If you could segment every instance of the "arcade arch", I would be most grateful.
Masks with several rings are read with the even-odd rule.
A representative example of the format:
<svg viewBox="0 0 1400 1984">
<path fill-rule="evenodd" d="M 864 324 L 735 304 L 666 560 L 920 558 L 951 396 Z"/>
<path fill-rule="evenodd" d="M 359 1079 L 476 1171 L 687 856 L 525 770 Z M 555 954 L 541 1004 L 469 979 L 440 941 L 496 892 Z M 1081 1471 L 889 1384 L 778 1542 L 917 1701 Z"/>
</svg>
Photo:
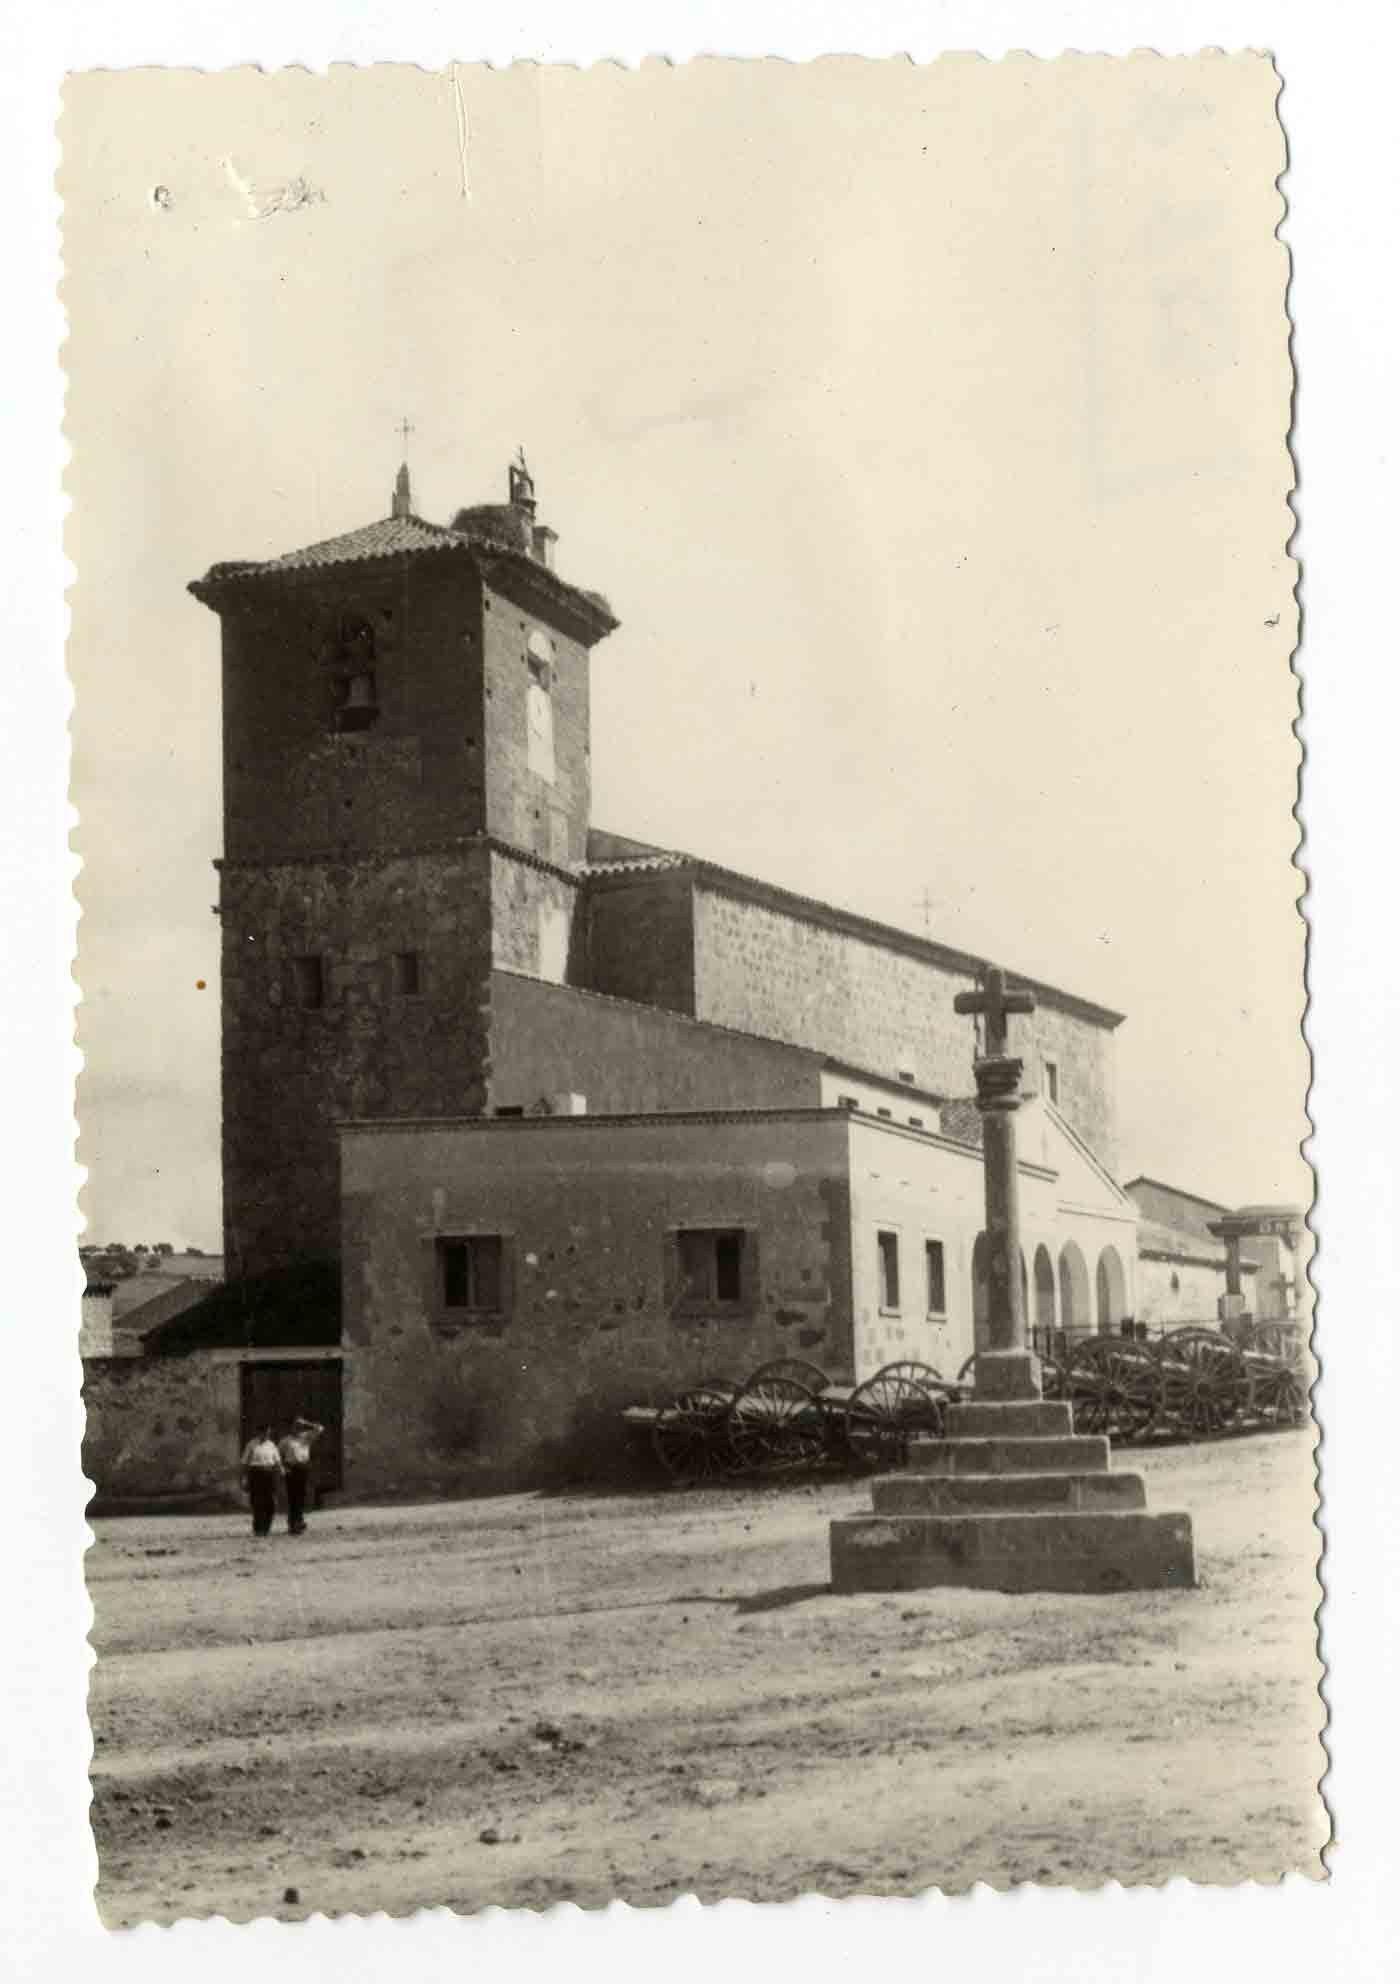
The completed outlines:
<svg viewBox="0 0 1400 1984">
<path fill-rule="evenodd" d="M 1086 1262 L 1078 1244 L 1072 1239 L 1066 1241 L 1061 1249 L 1058 1266 L 1059 1300 L 1060 1314 L 1059 1327 L 1066 1332 L 1084 1332 L 1092 1326 L 1090 1281 Z"/>
<path fill-rule="evenodd" d="M 1096 1306 L 1099 1331 L 1116 1331 L 1127 1312 L 1127 1287 L 1124 1267 L 1116 1248 L 1110 1244 L 1103 1249 L 1098 1260 L 1096 1272 Z"/>
</svg>

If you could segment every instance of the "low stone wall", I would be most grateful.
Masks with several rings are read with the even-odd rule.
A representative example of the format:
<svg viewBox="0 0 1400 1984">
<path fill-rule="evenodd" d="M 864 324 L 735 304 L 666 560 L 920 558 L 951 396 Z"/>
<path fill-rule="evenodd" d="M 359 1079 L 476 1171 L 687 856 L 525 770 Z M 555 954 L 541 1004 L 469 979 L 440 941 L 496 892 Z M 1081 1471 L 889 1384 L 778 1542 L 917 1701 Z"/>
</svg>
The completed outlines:
<svg viewBox="0 0 1400 1984">
<path fill-rule="evenodd" d="M 237 1500 L 240 1421 L 239 1378 L 236 1364 L 198 1351 L 183 1357 L 102 1357 L 85 1359 L 83 1394 L 87 1420 L 82 1452 L 84 1469 L 99 1503 L 193 1495 L 226 1495 L 231 1506 Z"/>
</svg>

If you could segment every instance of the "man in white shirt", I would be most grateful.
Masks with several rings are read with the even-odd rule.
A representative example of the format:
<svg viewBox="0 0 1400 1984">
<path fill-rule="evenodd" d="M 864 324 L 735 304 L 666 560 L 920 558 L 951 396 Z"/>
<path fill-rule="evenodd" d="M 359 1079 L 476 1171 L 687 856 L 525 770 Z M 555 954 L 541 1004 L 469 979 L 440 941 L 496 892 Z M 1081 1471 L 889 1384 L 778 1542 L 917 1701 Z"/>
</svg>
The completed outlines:
<svg viewBox="0 0 1400 1984">
<path fill-rule="evenodd" d="M 321 1424 L 299 1416 L 277 1448 L 280 1465 L 286 1479 L 288 1534 L 302 1534 L 306 1527 L 305 1512 L 308 1495 L 312 1444 L 324 1431 Z"/>
<path fill-rule="evenodd" d="M 241 1464 L 251 1504 L 253 1533 L 260 1538 L 270 1535 L 276 1504 L 277 1483 L 283 1472 L 283 1465 L 271 1426 L 264 1426 L 247 1444 L 242 1455 Z"/>
</svg>

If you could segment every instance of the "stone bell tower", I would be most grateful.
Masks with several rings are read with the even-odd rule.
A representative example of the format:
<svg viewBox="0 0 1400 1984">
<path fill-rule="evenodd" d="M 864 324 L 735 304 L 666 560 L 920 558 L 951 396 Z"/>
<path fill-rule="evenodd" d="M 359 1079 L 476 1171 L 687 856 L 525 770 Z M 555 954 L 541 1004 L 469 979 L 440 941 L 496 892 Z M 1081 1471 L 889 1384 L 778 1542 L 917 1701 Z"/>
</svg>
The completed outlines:
<svg viewBox="0 0 1400 1984">
<path fill-rule="evenodd" d="M 589 816 L 589 650 L 617 625 L 604 598 L 569 585 L 554 572 L 554 532 L 537 521 L 534 485 L 522 456 L 510 469 L 508 503 L 462 508 L 445 527 L 415 515 L 407 466 L 400 468 L 388 518 L 268 560 L 217 564 L 189 588 L 222 622 L 224 849 L 221 869 L 223 1162 L 226 1256 L 232 1277 L 338 1256 L 339 1188 L 334 1125 L 349 1118 L 475 1114 L 489 1105 L 491 965 L 520 956 L 536 931 L 534 896 L 571 900 L 570 870 L 584 859 Z"/>
</svg>

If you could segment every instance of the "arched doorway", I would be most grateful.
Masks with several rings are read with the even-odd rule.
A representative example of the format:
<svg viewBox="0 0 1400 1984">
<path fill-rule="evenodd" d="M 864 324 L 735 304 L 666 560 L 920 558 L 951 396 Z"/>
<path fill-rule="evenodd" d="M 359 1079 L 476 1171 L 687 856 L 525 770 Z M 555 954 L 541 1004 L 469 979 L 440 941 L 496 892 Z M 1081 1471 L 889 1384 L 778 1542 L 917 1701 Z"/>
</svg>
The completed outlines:
<svg viewBox="0 0 1400 1984">
<path fill-rule="evenodd" d="M 1067 1240 L 1061 1250 L 1058 1267 L 1060 1326 L 1065 1332 L 1084 1333 L 1092 1327 L 1089 1274 L 1083 1254 L 1075 1241 Z"/>
<path fill-rule="evenodd" d="M 1102 1332 L 1116 1332 L 1127 1311 L 1126 1278 L 1120 1256 L 1114 1246 L 1108 1245 L 1100 1254 L 1096 1271 L 1096 1303 L 1098 1328 Z"/>
<path fill-rule="evenodd" d="M 1055 1272 L 1048 1249 L 1042 1242 L 1036 1248 L 1034 1256 L 1034 1285 L 1035 1295 L 1034 1310 L 1030 1317 L 1036 1336 L 1036 1346 L 1043 1354 L 1048 1352 L 1056 1321 L 1055 1284 Z"/>
</svg>

